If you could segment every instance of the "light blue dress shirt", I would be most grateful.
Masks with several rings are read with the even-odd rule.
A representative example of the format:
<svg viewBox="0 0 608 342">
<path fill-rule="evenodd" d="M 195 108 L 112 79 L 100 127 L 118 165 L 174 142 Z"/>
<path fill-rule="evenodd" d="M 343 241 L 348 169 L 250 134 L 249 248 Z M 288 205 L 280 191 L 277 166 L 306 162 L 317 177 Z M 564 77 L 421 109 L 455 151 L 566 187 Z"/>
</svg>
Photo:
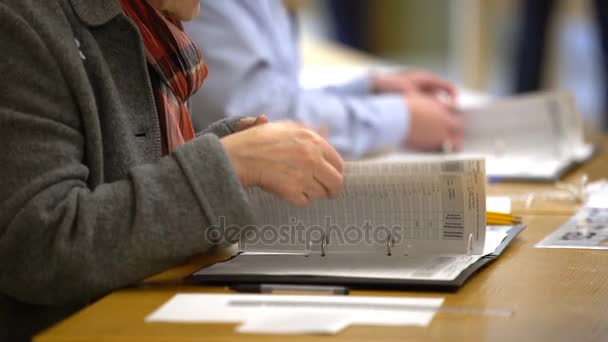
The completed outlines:
<svg viewBox="0 0 608 342">
<path fill-rule="evenodd" d="M 347 84 L 319 89 L 303 90 L 299 83 L 299 55 L 293 26 L 281 0 L 201 0 L 201 15 L 186 25 L 186 30 L 201 50 L 209 68 L 209 75 L 202 89 L 191 100 L 191 113 L 195 127 L 199 132 L 210 123 L 222 117 L 267 115 L 272 120 L 296 120 L 314 127 L 321 127 L 329 130 L 329 142 L 347 157 L 356 157 L 380 148 L 399 146 L 408 133 L 409 115 L 403 98 L 397 94 L 375 95 L 371 93 L 369 77 L 361 78 Z"/>
</svg>

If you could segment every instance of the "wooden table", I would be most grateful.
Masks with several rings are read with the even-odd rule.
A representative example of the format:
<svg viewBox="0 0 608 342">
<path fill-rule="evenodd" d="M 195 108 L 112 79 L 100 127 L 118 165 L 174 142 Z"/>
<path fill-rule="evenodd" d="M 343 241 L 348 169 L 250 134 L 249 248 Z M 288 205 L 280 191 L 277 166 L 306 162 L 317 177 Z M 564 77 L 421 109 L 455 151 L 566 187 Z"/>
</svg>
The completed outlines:
<svg viewBox="0 0 608 342">
<path fill-rule="evenodd" d="M 608 341 L 608 251 L 535 249 L 533 245 L 568 219 L 568 215 L 553 214 L 523 217 L 528 227 L 514 242 L 497 261 L 489 265 L 455 293 L 388 291 L 354 291 L 351 295 L 445 297 L 445 306 L 487 309 L 510 309 L 514 314 L 508 318 L 470 314 L 438 313 L 428 328 L 356 326 L 350 327 L 336 336 L 288 336 L 293 341 L 329 340 L 358 341 L 376 340 L 471 341 L 517 340 L 562 341 Z M 286 336 L 244 335 L 234 333 L 234 324 L 186 324 L 144 323 L 145 317 L 178 292 L 230 292 L 224 288 L 212 287 L 194 287 L 178 284 L 182 277 L 204 266 L 226 257 L 227 253 L 217 252 L 193 260 L 188 264 L 151 278 L 145 287 L 125 289 L 113 293 L 37 337 L 36 342 L 81 341 L 181 341 L 284 340 Z M 567 179 L 572 179 L 585 172 L 594 180 L 608 173 L 608 137 L 599 140 L 601 147 L 600 155 L 584 166 L 574 171 Z M 524 184 L 500 184 L 497 192 L 531 188 Z"/>
<path fill-rule="evenodd" d="M 476 275 L 456 293 L 381 291 L 354 291 L 351 295 L 445 297 L 445 306 L 513 310 L 513 315 L 507 318 L 472 314 L 438 313 L 428 328 L 353 326 L 335 336 L 288 336 L 291 341 L 333 340 L 350 341 L 384 340 L 469 341 L 519 340 L 525 341 L 608 341 L 608 253 L 603 251 L 534 249 L 533 245 L 568 218 L 564 216 L 530 216 L 525 218 L 528 227 L 499 259 Z M 236 340 L 283 341 L 286 336 L 242 335 L 234 333 L 234 324 L 188 324 L 144 323 L 145 317 L 178 292 L 228 292 L 222 288 L 181 286 L 170 283 L 221 256 L 214 255 L 193 260 L 190 264 L 156 277 L 155 284 L 148 288 L 125 289 L 111 294 L 36 338 L 36 342 L 81 341 L 228 341 Z"/>
<path fill-rule="evenodd" d="M 87 341 L 223 341 L 243 340 L 266 341 L 272 340 L 309 341 L 317 340 L 362 341 L 375 340 L 394 341 L 608 341 L 608 251 L 534 249 L 534 244 L 567 220 L 576 207 L 575 203 L 535 203 L 532 210 L 522 211 L 527 228 L 513 243 L 498 260 L 484 269 L 455 293 L 388 291 L 354 291 L 351 295 L 430 297 L 445 297 L 444 306 L 486 309 L 506 309 L 514 311 L 509 318 L 473 314 L 437 313 L 429 327 L 392 327 L 352 326 L 335 336 L 302 335 L 298 336 L 244 335 L 234 333 L 234 324 L 187 324 L 145 323 L 144 318 L 175 294 L 187 292 L 213 293 L 230 291 L 216 287 L 193 287 L 179 284 L 182 277 L 202 267 L 227 257 L 226 252 L 217 252 L 196 258 L 186 265 L 166 272 L 150 279 L 145 287 L 124 289 L 111 294 L 35 338 L 36 342 Z M 566 181 L 575 179 L 586 172 L 592 180 L 608 175 L 608 136 L 597 136 L 593 139 L 600 145 L 600 155 L 587 164 L 568 175 Z M 552 185 L 510 184 L 490 185 L 489 192 L 497 194 L 524 191 L 550 189 Z"/>
</svg>

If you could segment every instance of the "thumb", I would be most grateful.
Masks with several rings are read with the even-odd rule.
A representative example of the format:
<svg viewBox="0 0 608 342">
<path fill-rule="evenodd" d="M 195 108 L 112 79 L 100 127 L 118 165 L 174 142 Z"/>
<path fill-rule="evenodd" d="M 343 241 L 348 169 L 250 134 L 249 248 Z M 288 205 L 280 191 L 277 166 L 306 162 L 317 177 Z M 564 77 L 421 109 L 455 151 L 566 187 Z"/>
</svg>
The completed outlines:
<svg viewBox="0 0 608 342">
<path fill-rule="evenodd" d="M 269 122 L 269 120 L 267 116 L 263 114 L 260 115 L 256 117 L 254 123 L 253 121 L 252 127 L 265 124 Z"/>
<path fill-rule="evenodd" d="M 241 131 L 246 130 L 250 128 L 268 123 L 269 121 L 268 117 L 265 115 L 260 115 L 256 117 L 248 117 L 244 118 L 239 121 L 239 131 Z"/>
</svg>

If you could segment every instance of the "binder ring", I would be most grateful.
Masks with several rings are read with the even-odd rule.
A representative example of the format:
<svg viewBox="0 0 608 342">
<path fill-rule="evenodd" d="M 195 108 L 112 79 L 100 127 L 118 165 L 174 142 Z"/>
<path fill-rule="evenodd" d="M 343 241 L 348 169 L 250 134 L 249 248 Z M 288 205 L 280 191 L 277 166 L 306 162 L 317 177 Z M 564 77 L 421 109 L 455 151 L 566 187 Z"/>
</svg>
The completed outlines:
<svg viewBox="0 0 608 342">
<path fill-rule="evenodd" d="M 394 242 L 392 236 L 393 235 L 389 233 L 388 239 L 387 242 L 387 255 L 390 256 L 392 255 L 392 249 Z"/>
<path fill-rule="evenodd" d="M 327 239 L 325 233 L 321 242 L 321 256 L 324 257 L 325 257 L 326 253 L 326 249 Z"/>
<path fill-rule="evenodd" d="M 307 257 L 311 255 L 312 253 L 312 241 L 309 240 L 308 243 L 308 250 L 305 256 Z"/>
</svg>

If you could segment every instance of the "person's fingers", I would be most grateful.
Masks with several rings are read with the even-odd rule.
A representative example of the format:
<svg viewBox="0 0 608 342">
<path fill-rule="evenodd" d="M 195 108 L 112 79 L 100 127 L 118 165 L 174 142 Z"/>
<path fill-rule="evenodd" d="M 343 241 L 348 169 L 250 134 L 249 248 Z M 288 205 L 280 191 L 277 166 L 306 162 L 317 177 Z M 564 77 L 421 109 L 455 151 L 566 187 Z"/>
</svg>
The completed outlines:
<svg viewBox="0 0 608 342">
<path fill-rule="evenodd" d="M 436 99 L 443 105 L 447 107 L 450 111 L 454 111 L 454 112 L 458 111 L 458 106 L 457 108 L 458 103 L 457 98 L 449 94 L 445 91 L 442 90 L 438 92 L 430 92 L 431 96 L 432 96 Z"/>
<path fill-rule="evenodd" d="M 256 121 L 257 121 L 257 117 L 246 117 L 244 118 L 239 120 L 239 131 L 242 131 L 247 129 L 253 126 Z"/>
<path fill-rule="evenodd" d="M 412 76 L 420 90 L 426 93 L 431 93 L 436 96 L 439 93 L 443 93 L 444 101 L 452 104 L 456 103 L 457 94 L 457 90 L 455 86 L 450 82 L 439 77 L 431 73 L 425 72 L 417 72 Z"/>
<path fill-rule="evenodd" d="M 303 207 L 307 206 L 310 201 L 307 194 L 303 190 L 303 185 L 294 182 L 294 178 L 279 179 L 283 177 L 279 177 L 278 181 L 269 190 L 274 193 L 279 197 L 285 200 L 291 204 L 297 207 Z"/>
<path fill-rule="evenodd" d="M 406 79 L 401 79 L 403 80 L 396 81 L 395 84 L 394 88 L 398 89 L 402 94 L 415 94 L 420 93 L 419 89 L 415 83 L 411 81 Z"/>
<path fill-rule="evenodd" d="M 444 96 L 440 95 L 445 93 L 434 94 L 428 93 L 420 93 L 420 97 L 421 96 L 427 99 L 432 103 L 441 107 L 441 111 L 445 111 L 452 115 L 457 113 L 458 109 L 455 105 L 452 100 Z"/>
<path fill-rule="evenodd" d="M 455 151 L 457 151 L 461 150 L 464 142 L 464 134 L 463 130 L 456 130 L 458 131 L 454 131 L 450 132 L 450 138 L 449 138 L 452 144 Z"/>
<path fill-rule="evenodd" d="M 343 182 L 343 177 L 333 165 L 326 161 L 323 161 L 321 165 L 314 171 L 314 177 L 317 182 L 323 187 L 325 192 L 328 197 L 334 197 L 341 191 Z"/>
<path fill-rule="evenodd" d="M 263 114 L 256 117 L 254 122 L 253 122 L 252 126 L 256 126 L 265 124 L 269 122 L 269 120 L 267 116 Z"/>
<path fill-rule="evenodd" d="M 247 130 L 247 129 L 251 128 L 265 124 L 269 122 L 269 120 L 267 116 L 262 114 L 256 117 L 248 117 L 244 118 L 239 121 L 239 131 Z"/>
<path fill-rule="evenodd" d="M 429 75 L 422 78 L 420 84 L 421 88 L 426 91 L 433 92 L 444 91 L 450 98 L 455 99 L 457 94 L 457 91 L 454 85 L 449 82 L 432 75 Z"/>
<path fill-rule="evenodd" d="M 285 199 L 293 205 L 299 208 L 303 208 L 307 206 L 310 201 L 310 200 L 306 193 L 302 192 L 298 193 L 300 194 L 293 194 Z"/>
<path fill-rule="evenodd" d="M 326 140 L 322 140 L 320 143 L 321 150 L 323 157 L 328 163 L 332 165 L 339 174 L 342 174 L 344 170 L 344 161 L 340 155 Z"/>
<path fill-rule="evenodd" d="M 404 99 L 407 103 L 413 99 L 423 99 L 425 106 L 426 110 L 440 111 L 445 112 L 451 114 L 458 114 L 459 110 L 451 100 L 444 98 L 439 97 L 433 94 L 428 93 L 420 92 L 416 90 L 411 92 L 404 95 Z"/>
<path fill-rule="evenodd" d="M 464 121 L 462 116 L 457 114 L 449 113 L 448 114 L 447 119 L 448 127 L 448 131 L 453 135 L 462 135 L 464 130 Z"/>
<path fill-rule="evenodd" d="M 450 96 L 451 96 L 453 105 L 456 105 L 458 100 L 458 90 L 456 86 L 454 84 L 450 83 L 449 84 L 450 88 L 447 91 Z"/>
<path fill-rule="evenodd" d="M 326 198 L 330 196 L 330 191 L 320 182 L 315 176 L 310 182 L 307 186 L 304 192 L 310 200 L 311 199 L 319 199 Z"/>
<path fill-rule="evenodd" d="M 330 132 L 328 127 L 326 126 L 321 126 L 314 129 L 313 130 L 323 138 L 328 140 Z"/>
<path fill-rule="evenodd" d="M 462 147 L 464 139 L 464 127 L 463 120 L 461 116 L 453 114 L 449 116 L 447 131 L 448 139 L 450 143 L 453 150 L 456 151 L 460 150 Z"/>
</svg>

